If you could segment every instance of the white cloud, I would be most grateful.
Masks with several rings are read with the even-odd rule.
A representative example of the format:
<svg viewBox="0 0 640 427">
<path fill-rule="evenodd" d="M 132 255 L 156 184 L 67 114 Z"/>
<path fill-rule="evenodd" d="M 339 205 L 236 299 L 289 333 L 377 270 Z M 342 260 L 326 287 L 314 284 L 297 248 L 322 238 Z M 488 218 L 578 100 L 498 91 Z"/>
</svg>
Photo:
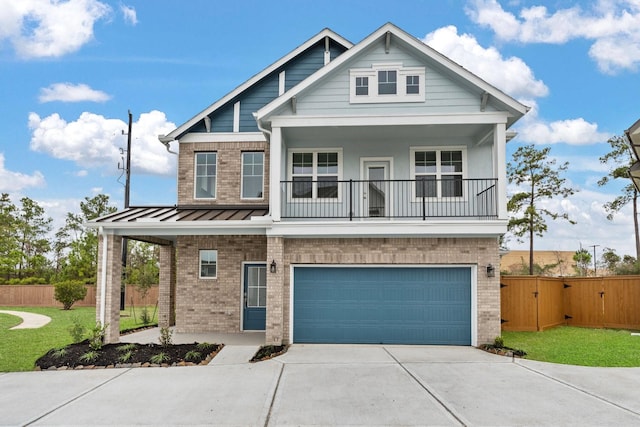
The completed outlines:
<svg viewBox="0 0 640 427">
<path fill-rule="evenodd" d="M 540 80 L 536 79 L 532 70 L 522 59 L 515 57 L 504 58 L 495 47 L 483 48 L 473 36 L 468 34 L 458 35 L 456 26 L 446 26 L 438 29 L 426 35 L 423 41 L 428 45 L 466 68 L 472 72 L 515 98 L 534 98 L 546 96 L 549 88 Z"/>
<path fill-rule="evenodd" d="M 85 84 L 59 83 L 55 83 L 46 88 L 42 88 L 40 92 L 39 101 L 42 103 L 57 101 L 66 102 L 81 102 L 85 101 L 96 102 L 104 102 L 112 98 L 109 95 L 101 91 L 93 89 Z"/>
<path fill-rule="evenodd" d="M 45 180 L 43 174 L 36 170 L 31 176 L 23 173 L 11 171 L 5 168 L 5 158 L 3 153 L 0 153 L 0 192 L 11 193 L 23 190 L 23 189 L 31 187 L 41 187 L 45 185 Z"/>
<path fill-rule="evenodd" d="M 505 11 L 497 0 L 473 0 L 466 13 L 477 23 L 491 28 L 499 39 L 507 41 L 516 41 L 524 43 L 545 43 L 562 44 L 574 39 L 586 39 L 594 42 L 589 51 L 589 55 L 594 59 L 602 72 L 613 73 L 623 69 L 635 70 L 640 62 L 640 3 L 636 0 L 600 0 L 592 3 L 587 11 L 578 5 L 550 13 L 545 6 L 535 6 L 521 9 L 517 17 L 513 12 Z"/>
<path fill-rule="evenodd" d="M 127 129 L 127 124 L 119 119 L 108 119 L 101 115 L 85 112 L 75 121 L 67 122 L 56 113 L 42 119 L 36 112 L 29 115 L 29 128 L 33 131 L 30 145 L 32 150 L 49 154 L 53 157 L 72 161 L 82 168 L 101 168 L 111 174 L 118 174 L 117 165 L 122 159 L 121 148 L 126 148 L 126 136 L 122 135 L 122 131 Z M 175 125 L 167 120 L 164 113 L 155 110 L 148 113 L 142 113 L 132 127 L 131 169 L 133 174 L 146 174 L 166 176 L 175 176 L 176 156 L 169 154 L 156 137 L 160 134 L 166 134 L 175 129 Z"/>
<path fill-rule="evenodd" d="M 83 177 L 88 176 L 88 174 L 89 172 L 85 169 L 81 170 L 80 170 L 75 173 L 75 176 L 79 177 Z"/>
<path fill-rule="evenodd" d="M 540 207 L 545 207 L 553 212 L 568 213 L 571 219 L 577 222 L 574 226 L 563 220 L 547 220 L 548 230 L 543 237 L 534 237 L 534 250 L 561 250 L 574 251 L 579 249 L 581 244 L 585 247 L 593 244 L 600 245 L 599 250 L 608 247 L 615 249 L 619 255 L 627 254 L 635 256 L 634 229 L 632 207 L 627 205 L 611 221 L 606 218 L 607 214 L 603 206 L 607 202 L 611 200 L 616 196 L 605 191 L 601 192 L 586 190 L 582 190 L 565 199 L 559 198 L 545 201 L 540 203 Z M 522 243 L 517 242 L 514 237 L 510 235 L 508 247 L 514 250 L 528 250 L 528 240 Z M 514 187 L 509 187 L 509 191 L 513 191 Z"/>
<path fill-rule="evenodd" d="M 125 22 L 126 22 L 132 25 L 136 25 L 138 22 L 137 18 L 137 14 L 135 8 L 130 6 L 125 5 L 121 5 L 120 8 L 124 18 Z"/>
<path fill-rule="evenodd" d="M 521 122 L 517 128 L 519 141 L 540 144 L 548 144 L 565 143 L 571 145 L 590 145 L 605 142 L 612 136 L 607 133 L 598 131 L 598 124 L 589 122 L 583 118 L 559 120 L 549 122 L 542 120 L 538 117 L 538 107 L 536 101 L 530 101 L 529 105 L 533 105 L 532 109 L 528 113 Z"/>
<path fill-rule="evenodd" d="M 93 27 L 97 21 L 109 15 L 111 11 L 110 6 L 97 0 L 3 0 L 0 10 L 0 41 L 6 39 L 10 41 L 19 55 L 25 58 L 50 57 L 58 57 L 76 51 L 93 38 Z"/>
</svg>

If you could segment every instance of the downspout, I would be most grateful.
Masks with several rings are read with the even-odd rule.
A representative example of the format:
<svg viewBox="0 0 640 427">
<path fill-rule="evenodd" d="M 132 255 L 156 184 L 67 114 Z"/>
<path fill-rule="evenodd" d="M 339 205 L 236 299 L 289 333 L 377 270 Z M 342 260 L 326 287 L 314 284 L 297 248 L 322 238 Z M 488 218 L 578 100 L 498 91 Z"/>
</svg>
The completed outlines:
<svg viewBox="0 0 640 427">
<path fill-rule="evenodd" d="M 104 326 L 105 322 L 106 302 L 106 293 L 107 271 L 107 253 L 108 247 L 107 238 L 103 226 L 99 226 L 99 233 L 102 237 L 103 241 L 102 258 L 101 263 L 102 261 L 101 282 L 100 298 L 99 317 L 100 325 Z"/>
<path fill-rule="evenodd" d="M 164 135 L 159 135 L 158 138 L 160 142 L 164 145 L 168 152 L 172 154 L 177 155 L 178 153 L 171 150 L 170 147 L 170 143 L 176 139 L 169 137 L 168 137 Z"/>
</svg>

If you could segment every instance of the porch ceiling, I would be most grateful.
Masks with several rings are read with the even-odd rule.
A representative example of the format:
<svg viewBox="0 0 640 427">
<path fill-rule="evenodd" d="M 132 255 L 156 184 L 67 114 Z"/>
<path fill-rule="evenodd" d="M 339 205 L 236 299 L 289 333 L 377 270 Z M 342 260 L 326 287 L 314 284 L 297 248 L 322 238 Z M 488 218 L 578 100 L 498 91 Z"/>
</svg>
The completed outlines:
<svg viewBox="0 0 640 427">
<path fill-rule="evenodd" d="M 456 138 L 470 138 L 474 143 L 479 141 L 492 131 L 493 126 L 488 124 L 448 124 L 444 125 L 414 125 L 392 126 L 340 126 L 318 127 L 303 127 L 283 128 L 282 130 L 285 141 L 292 140 L 303 142 L 313 142 L 321 138 L 323 142 L 329 140 L 353 141 L 374 140 L 423 140 L 427 138 L 441 139 Z"/>
</svg>

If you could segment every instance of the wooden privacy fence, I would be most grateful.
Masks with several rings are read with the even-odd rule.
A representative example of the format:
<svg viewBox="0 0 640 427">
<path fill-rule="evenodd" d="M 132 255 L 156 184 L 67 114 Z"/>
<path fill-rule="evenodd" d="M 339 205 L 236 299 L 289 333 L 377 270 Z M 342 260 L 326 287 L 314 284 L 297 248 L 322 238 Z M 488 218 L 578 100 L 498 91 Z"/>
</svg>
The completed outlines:
<svg viewBox="0 0 640 427">
<path fill-rule="evenodd" d="M 60 302 L 56 301 L 54 297 L 54 285 L 2 285 L 0 288 L 0 306 L 37 306 L 52 307 L 63 306 Z M 125 305 L 132 304 L 136 306 L 147 305 L 155 305 L 158 299 L 158 286 L 152 286 L 143 302 L 142 296 L 134 285 L 126 285 L 125 290 Z M 74 306 L 96 306 L 96 286 L 88 285 L 86 297 L 81 301 L 76 302 Z"/>
<path fill-rule="evenodd" d="M 501 311 L 502 331 L 540 331 L 558 325 L 567 325 L 600 328 L 616 328 L 640 330 L 640 276 L 618 276 L 587 278 L 583 277 L 563 278 L 532 276 L 501 276 Z"/>
</svg>

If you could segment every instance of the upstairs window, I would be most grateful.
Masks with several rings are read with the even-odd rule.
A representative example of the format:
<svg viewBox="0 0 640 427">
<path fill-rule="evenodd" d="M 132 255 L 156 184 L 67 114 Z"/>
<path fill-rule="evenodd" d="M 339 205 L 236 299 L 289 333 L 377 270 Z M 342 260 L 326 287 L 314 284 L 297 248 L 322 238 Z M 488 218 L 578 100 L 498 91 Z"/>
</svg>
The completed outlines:
<svg viewBox="0 0 640 427">
<path fill-rule="evenodd" d="M 217 152 L 209 152 L 207 153 L 195 153 L 195 186 L 194 197 L 197 199 L 216 199 L 216 193 L 217 161 Z"/>
<path fill-rule="evenodd" d="M 397 71 L 393 70 L 388 70 L 384 71 L 378 71 L 378 95 L 387 95 L 391 94 L 395 95 L 397 92 Z"/>
<path fill-rule="evenodd" d="M 339 182 L 341 175 L 341 160 L 342 154 L 340 150 L 330 151 L 311 151 L 289 152 L 290 170 L 290 186 L 287 191 L 291 199 L 339 199 Z"/>
<path fill-rule="evenodd" d="M 466 167 L 465 164 L 466 153 L 464 149 L 421 149 L 417 148 L 412 150 L 412 176 L 415 181 L 415 198 L 420 198 L 425 197 L 429 198 L 464 197 L 463 184 L 464 175 Z"/>
<path fill-rule="evenodd" d="M 362 96 L 363 95 L 368 95 L 368 89 L 369 81 L 368 77 L 357 77 L 356 80 L 355 85 L 356 95 Z"/>
<path fill-rule="evenodd" d="M 264 162 L 264 152 L 242 152 L 242 162 L 241 199 L 263 199 Z"/>
<path fill-rule="evenodd" d="M 402 63 L 378 63 L 368 68 L 350 69 L 350 103 L 425 102 L 425 67 L 404 67 Z"/>
</svg>

